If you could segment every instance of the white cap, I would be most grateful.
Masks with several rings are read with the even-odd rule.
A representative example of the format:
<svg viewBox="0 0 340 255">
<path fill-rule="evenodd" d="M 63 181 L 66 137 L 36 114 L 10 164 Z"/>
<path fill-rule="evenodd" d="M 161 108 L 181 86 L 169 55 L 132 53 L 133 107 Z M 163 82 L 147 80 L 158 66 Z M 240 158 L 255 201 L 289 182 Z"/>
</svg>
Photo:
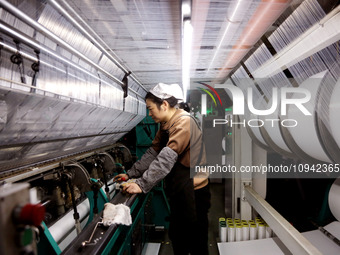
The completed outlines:
<svg viewBox="0 0 340 255">
<path fill-rule="evenodd" d="M 162 99 L 167 99 L 171 97 L 174 97 L 179 100 L 183 100 L 183 93 L 181 87 L 177 84 L 170 84 L 170 85 L 162 83 L 159 83 L 148 92 L 152 93 L 155 96 Z"/>
</svg>

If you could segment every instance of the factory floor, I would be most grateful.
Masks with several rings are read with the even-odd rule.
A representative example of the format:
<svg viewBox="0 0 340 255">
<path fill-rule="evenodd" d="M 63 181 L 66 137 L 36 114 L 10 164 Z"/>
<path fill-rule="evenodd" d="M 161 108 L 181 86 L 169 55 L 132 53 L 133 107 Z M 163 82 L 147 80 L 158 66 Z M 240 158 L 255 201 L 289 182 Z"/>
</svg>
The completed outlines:
<svg viewBox="0 0 340 255">
<path fill-rule="evenodd" d="M 211 207 L 209 211 L 209 237 L 208 235 L 209 253 L 211 255 L 215 255 L 219 254 L 217 245 L 218 233 L 218 221 L 219 217 L 223 217 L 224 213 L 224 183 L 210 183 L 211 191 Z M 162 237 L 160 249 L 158 255 L 172 255 L 173 253 L 170 241 L 166 231 Z"/>
</svg>

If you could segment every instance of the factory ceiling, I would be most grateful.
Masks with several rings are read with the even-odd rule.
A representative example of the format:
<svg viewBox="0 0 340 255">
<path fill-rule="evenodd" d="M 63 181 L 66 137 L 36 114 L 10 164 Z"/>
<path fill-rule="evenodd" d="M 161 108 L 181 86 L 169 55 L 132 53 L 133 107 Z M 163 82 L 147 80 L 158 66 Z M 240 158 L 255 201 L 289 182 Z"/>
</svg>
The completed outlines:
<svg viewBox="0 0 340 255">
<path fill-rule="evenodd" d="M 77 64 L 88 70 L 95 76 L 101 79 L 105 76 L 117 83 L 122 86 L 123 77 L 131 72 L 129 87 L 143 98 L 146 91 L 158 83 L 177 83 L 186 88 L 191 78 L 191 86 L 200 82 L 205 82 L 211 85 L 222 84 L 241 66 L 246 71 L 246 75 L 250 74 L 244 63 L 263 43 L 274 57 L 276 53 L 268 38 L 300 5 L 306 4 L 293 18 L 293 23 L 287 23 L 281 30 L 287 39 L 283 44 L 287 44 L 304 32 L 323 16 L 317 13 L 320 7 L 326 14 L 338 4 L 336 0 L 189 0 L 57 0 L 40 1 L 30 0 L 21 1 L 10 0 L 13 4 L 18 6 L 19 10 L 4 1 L 0 3 L 21 20 L 12 24 L 5 30 L 14 37 L 13 26 L 26 33 L 57 53 L 59 46 L 64 58 L 75 60 L 79 57 L 83 60 Z M 13 23 L 13 18 L 4 12 L 8 24 Z M 267 60 L 269 55 L 265 53 L 259 57 Z M 93 70 L 97 70 L 104 75 L 95 74 Z M 29 26 L 24 25 L 20 21 L 28 22 Z M 294 35 L 289 31 L 300 31 Z M 18 39 L 22 41 L 22 36 Z"/>
</svg>

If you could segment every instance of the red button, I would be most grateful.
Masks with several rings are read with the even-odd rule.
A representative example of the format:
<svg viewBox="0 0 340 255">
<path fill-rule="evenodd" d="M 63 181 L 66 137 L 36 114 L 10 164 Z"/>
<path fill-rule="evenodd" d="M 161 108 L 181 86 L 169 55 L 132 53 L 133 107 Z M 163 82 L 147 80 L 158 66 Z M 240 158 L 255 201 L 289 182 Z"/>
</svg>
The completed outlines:
<svg viewBox="0 0 340 255">
<path fill-rule="evenodd" d="M 45 208 L 43 205 L 39 204 L 27 204 L 23 207 L 22 207 L 19 218 L 20 223 L 36 226 L 36 227 L 40 226 L 40 225 L 44 218 L 45 214 Z"/>
</svg>

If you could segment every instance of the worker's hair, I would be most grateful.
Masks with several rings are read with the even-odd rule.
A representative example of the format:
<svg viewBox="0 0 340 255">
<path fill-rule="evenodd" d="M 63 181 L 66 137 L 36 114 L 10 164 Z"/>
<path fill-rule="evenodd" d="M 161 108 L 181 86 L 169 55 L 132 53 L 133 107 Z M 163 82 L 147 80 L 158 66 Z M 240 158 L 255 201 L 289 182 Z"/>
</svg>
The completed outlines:
<svg viewBox="0 0 340 255">
<path fill-rule="evenodd" d="M 163 102 L 163 101 L 167 101 L 169 103 L 170 107 L 174 107 L 178 104 L 178 100 L 174 97 L 171 97 L 166 99 L 162 99 L 158 97 L 149 92 L 148 92 L 145 97 L 145 100 L 148 99 L 150 100 L 157 105 L 157 108 L 160 109 Z"/>
<path fill-rule="evenodd" d="M 184 110 L 188 112 L 190 112 L 190 108 L 189 104 L 185 102 L 181 102 L 180 104 L 179 102 L 179 108 Z"/>
</svg>

